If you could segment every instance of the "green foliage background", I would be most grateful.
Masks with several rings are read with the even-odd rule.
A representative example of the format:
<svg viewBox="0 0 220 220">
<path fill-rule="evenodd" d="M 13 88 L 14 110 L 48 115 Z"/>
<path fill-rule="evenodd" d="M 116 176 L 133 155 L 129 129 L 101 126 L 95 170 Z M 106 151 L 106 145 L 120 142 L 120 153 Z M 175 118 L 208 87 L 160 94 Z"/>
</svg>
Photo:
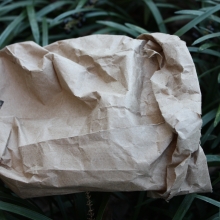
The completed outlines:
<svg viewBox="0 0 220 220">
<path fill-rule="evenodd" d="M 220 158 L 219 154 L 220 146 L 220 104 L 220 5 L 220 0 L 178 0 L 174 1 L 168 0 L 83 0 L 63 1 L 37 0 L 0 0 L 0 49 L 11 43 L 32 40 L 43 46 L 58 40 L 94 34 L 115 34 L 126 35 L 134 38 L 142 33 L 155 32 L 160 32 L 178 35 L 186 43 L 195 63 L 202 93 L 203 105 L 203 123 L 201 144 L 207 156 L 213 188 L 213 193 L 200 195 L 196 194 L 174 197 L 169 203 L 161 199 L 147 198 L 147 192 L 121 192 L 107 193 L 90 192 L 61 196 L 44 197 L 24 200 L 18 197 L 1 182 L 0 189 L 0 219 L 33 219 L 37 220 L 56 219 L 75 219 L 84 220 L 88 219 L 131 220 L 159 219 L 188 220 L 198 219 L 215 220 L 220 219 Z"/>
</svg>

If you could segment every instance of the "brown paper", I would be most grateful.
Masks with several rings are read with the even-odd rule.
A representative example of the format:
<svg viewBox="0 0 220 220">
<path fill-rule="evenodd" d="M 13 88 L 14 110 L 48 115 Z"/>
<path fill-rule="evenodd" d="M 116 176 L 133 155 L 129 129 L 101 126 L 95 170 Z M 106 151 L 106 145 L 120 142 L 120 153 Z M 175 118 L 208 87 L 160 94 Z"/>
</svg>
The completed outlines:
<svg viewBox="0 0 220 220">
<path fill-rule="evenodd" d="M 197 76 L 193 62 L 185 44 L 178 37 L 159 33 L 142 35 L 135 39 L 124 36 L 96 35 L 60 41 L 47 46 L 43 48 L 32 42 L 17 43 L 6 47 L 0 51 L 0 98 L 1 102 L 0 117 L 0 177 L 13 191 L 23 198 L 71 193 L 83 191 L 129 191 L 148 190 L 150 196 L 169 199 L 176 195 L 197 192 L 210 192 L 211 188 L 206 159 L 202 149 L 199 144 L 201 124 L 201 96 Z"/>
</svg>

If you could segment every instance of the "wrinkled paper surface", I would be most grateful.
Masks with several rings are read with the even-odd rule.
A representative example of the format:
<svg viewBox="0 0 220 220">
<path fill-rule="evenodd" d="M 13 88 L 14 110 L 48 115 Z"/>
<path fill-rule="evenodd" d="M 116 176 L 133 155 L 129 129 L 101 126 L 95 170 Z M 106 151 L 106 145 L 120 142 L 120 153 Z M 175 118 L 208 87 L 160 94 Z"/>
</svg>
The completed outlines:
<svg viewBox="0 0 220 220">
<path fill-rule="evenodd" d="M 148 190 L 149 196 L 169 199 L 176 195 L 197 192 L 211 192 L 211 187 L 206 159 L 202 149 L 199 144 L 201 124 L 201 95 L 194 64 L 185 44 L 178 37 L 159 33 L 153 34 L 144 34 L 135 39 L 124 36 L 96 35 L 56 42 L 43 48 L 32 42 L 17 43 L 6 47 L 0 51 L 0 98 L 1 102 L 0 117 L 0 178 L 15 192 L 23 198 L 71 193 L 83 191 L 131 191 Z"/>
</svg>

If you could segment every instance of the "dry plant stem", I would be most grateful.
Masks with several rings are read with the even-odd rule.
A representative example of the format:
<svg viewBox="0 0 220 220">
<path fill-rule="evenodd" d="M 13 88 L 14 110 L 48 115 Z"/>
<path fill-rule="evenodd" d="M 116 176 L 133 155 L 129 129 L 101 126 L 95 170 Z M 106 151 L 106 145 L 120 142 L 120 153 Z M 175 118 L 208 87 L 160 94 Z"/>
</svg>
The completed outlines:
<svg viewBox="0 0 220 220">
<path fill-rule="evenodd" d="M 88 210 L 88 215 L 87 213 L 88 217 L 87 220 L 94 220 L 93 216 L 94 218 L 94 210 L 92 208 L 93 204 L 91 199 L 91 195 L 90 192 L 87 191 L 86 193 L 85 191 L 86 195 Z"/>
</svg>

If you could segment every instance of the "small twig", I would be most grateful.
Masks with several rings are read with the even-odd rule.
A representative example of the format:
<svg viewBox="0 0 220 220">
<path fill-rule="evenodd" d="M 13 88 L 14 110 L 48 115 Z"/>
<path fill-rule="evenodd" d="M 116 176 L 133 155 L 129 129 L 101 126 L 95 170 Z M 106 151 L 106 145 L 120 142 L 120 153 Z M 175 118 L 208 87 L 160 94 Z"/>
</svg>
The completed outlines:
<svg viewBox="0 0 220 220">
<path fill-rule="evenodd" d="M 91 198 L 91 196 L 90 192 L 87 191 L 86 193 L 85 191 L 87 200 L 87 205 L 89 209 L 88 210 L 88 215 L 87 213 L 88 217 L 87 220 L 96 220 L 92 217 L 94 217 L 94 211 L 92 207 L 93 205 Z"/>
</svg>

